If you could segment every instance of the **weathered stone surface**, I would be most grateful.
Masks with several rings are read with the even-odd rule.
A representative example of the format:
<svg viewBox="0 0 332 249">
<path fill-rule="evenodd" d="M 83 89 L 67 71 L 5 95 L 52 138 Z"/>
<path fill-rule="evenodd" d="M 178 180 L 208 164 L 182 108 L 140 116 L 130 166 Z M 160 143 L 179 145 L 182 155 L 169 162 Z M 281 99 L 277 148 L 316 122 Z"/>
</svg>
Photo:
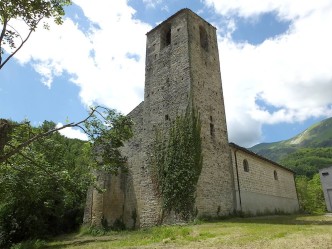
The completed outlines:
<svg viewBox="0 0 332 249">
<path fill-rule="evenodd" d="M 280 212 L 291 213 L 298 211 L 299 207 L 293 172 L 273 162 L 258 156 L 247 150 L 238 146 L 231 144 L 231 152 L 232 156 L 236 198 L 235 206 L 236 210 L 251 214 Z M 244 164 L 247 164 L 247 169 L 245 169 Z"/>
<path fill-rule="evenodd" d="M 144 101 L 129 114 L 135 123 L 134 130 L 134 137 L 125 144 L 122 153 L 128 157 L 128 172 L 115 176 L 111 176 L 100 173 L 99 184 L 107 188 L 104 194 L 99 194 L 94 190 L 90 190 L 88 194 L 86 213 L 84 219 L 86 224 L 100 225 L 102 219 L 107 220 L 107 224 L 113 225 L 115 221 L 119 220 L 128 227 L 144 227 L 160 224 L 162 216 L 161 202 L 151 175 L 149 166 L 156 129 L 167 129 L 176 116 L 183 114 L 191 101 L 199 112 L 202 124 L 201 135 L 202 140 L 203 166 L 201 174 L 198 181 L 195 206 L 198 216 L 209 216 L 226 215 L 238 209 L 238 188 L 236 183 L 239 178 L 235 172 L 235 160 L 232 156 L 228 141 L 224 103 L 222 88 L 216 29 L 210 24 L 188 9 L 183 9 L 147 33 L 145 83 Z M 270 196 L 279 196 L 297 203 L 296 191 L 292 172 L 280 169 L 280 179 L 277 186 L 271 187 L 271 178 L 261 179 L 262 175 L 269 174 L 273 167 L 269 164 L 250 156 L 250 163 L 255 161 L 257 171 L 253 171 L 252 179 L 247 179 L 245 175 L 241 174 L 242 189 Z M 172 213 L 163 219 L 164 223 L 180 222 L 179 217 Z M 262 202 L 271 200 L 271 198 L 259 198 Z M 248 194 L 248 204 L 253 197 Z M 239 154 L 239 161 L 245 155 Z"/>
</svg>

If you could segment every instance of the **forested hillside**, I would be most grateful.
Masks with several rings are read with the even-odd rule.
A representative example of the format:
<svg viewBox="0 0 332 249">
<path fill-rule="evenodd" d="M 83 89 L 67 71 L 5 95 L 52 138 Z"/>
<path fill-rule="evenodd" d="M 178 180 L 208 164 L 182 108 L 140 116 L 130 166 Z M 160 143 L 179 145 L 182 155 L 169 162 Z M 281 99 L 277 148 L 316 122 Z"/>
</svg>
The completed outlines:
<svg viewBox="0 0 332 249">
<path fill-rule="evenodd" d="M 332 165 L 332 118 L 328 118 L 310 127 L 303 132 L 292 138 L 291 139 L 272 143 L 264 143 L 253 146 L 250 150 L 256 153 L 279 163 L 295 171 L 299 175 L 305 175 L 311 178 L 320 169 Z"/>
</svg>

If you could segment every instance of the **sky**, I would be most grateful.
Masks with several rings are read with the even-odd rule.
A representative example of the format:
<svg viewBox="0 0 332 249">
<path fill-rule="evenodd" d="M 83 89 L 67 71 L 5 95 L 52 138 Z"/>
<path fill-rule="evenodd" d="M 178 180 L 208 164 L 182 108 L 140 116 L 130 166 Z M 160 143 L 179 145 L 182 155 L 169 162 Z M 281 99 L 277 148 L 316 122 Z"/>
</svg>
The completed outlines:
<svg viewBox="0 0 332 249">
<path fill-rule="evenodd" d="M 79 121 L 87 116 L 89 106 L 101 105 L 116 109 L 125 114 L 129 112 L 143 100 L 144 88 L 146 33 L 158 24 L 181 9 L 188 7 L 217 28 L 221 73 L 228 131 L 230 141 L 246 147 L 263 142 L 273 142 L 288 139 L 301 132 L 314 123 L 332 116 L 332 38 L 331 34 L 332 20 L 332 1 L 328 0 L 302 1 L 298 0 L 123 0 L 73 0 L 73 5 L 65 8 L 66 15 L 63 24 L 59 26 L 49 20 L 50 29 L 38 28 L 22 48 L 0 71 L 0 118 L 7 118 L 17 121 L 29 119 L 33 125 L 39 125 L 45 120 L 51 120 L 60 125 L 70 121 Z M 24 36 L 27 32 L 24 24 L 18 20 L 12 20 L 10 24 Z M 86 138 L 79 130 L 65 129 L 62 133 L 69 137 Z"/>
</svg>

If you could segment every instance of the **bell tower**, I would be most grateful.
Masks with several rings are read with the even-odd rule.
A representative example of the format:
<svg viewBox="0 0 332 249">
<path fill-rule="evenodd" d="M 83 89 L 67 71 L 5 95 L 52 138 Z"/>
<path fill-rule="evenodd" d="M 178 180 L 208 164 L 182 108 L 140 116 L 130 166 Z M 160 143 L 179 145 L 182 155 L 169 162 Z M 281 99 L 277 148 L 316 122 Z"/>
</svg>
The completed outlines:
<svg viewBox="0 0 332 249">
<path fill-rule="evenodd" d="M 149 166 L 154 142 L 156 128 L 168 129 L 177 116 L 185 113 L 187 106 L 192 104 L 200 114 L 203 163 L 196 190 L 195 209 L 197 216 L 209 216 L 226 215 L 232 212 L 234 208 L 234 190 L 232 169 L 226 122 L 221 80 L 216 28 L 188 9 L 182 9 L 147 33 L 145 81 L 144 101 L 128 114 L 134 121 L 134 136 L 124 146 L 122 152 L 128 159 L 128 172 L 121 172 L 117 175 L 109 175 L 99 171 L 97 175 L 98 185 L 106 190 L 103 194 L 92 188 L 87 193 L 87 203 L 84 216 L 84 223 L 95 226 L 100 226 L 106 223 L 112 227 L 120 223 L 129 228 L 152 226 L 160 223 L 162 214 L 160 197 L 156 191 Z"/>
<path fill-rule="evenodd" d="M 206 216 L 226 215 L 233 211 L 233 186 L 231 160 L 229 151 L 225 112 L 222 89 L 218 48 L 216 33 L 216 28 L 188 9 L 182 9 L 147 33 L 145 84 L 144 105 L 143 118 L 144 136 L 146 145 L 151 144 L 154 136 L 154 127 L 165 125 L 185 111 L 191 97 L 195 108 L 199 111 L 202 124 L 201 135 L 202 140 L 203 166 L 201 174 L 198 181 L 196 202 L 195 206 L 199 216 Z"/>
</svg>

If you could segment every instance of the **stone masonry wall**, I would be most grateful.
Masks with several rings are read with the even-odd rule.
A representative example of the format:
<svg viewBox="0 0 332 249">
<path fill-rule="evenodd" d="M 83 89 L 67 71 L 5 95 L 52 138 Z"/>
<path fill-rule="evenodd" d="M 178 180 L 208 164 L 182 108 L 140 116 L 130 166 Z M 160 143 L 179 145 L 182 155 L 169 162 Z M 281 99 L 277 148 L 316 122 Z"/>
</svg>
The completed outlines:
<svg viewBox="0 0 332 249">
<path fill-rule="evenodd" d="M 218 47 L 215 27 L 211 25 L 192 12 L 188 13 L 189 50 L 191 73 L 191 91 L 193 96 L 194 104 L 199 111 L 202 124 L 202 129 L 201 133 L 203 152 L 203 169 L 198 184 L 196 204 L 199 216 L 206 216 L 226 215 L 233 211 L 233 184 L 231 162 L 228 146 L 228 140 L 225 111 L 224 107 L 220 69 Z"/>
<path fill-rule="evenodd" d="M 122 223 L 128 228 L 140 227 L 138 214 L 139 204 L 139 198 L 135 195 L 139 194 L 140 175 L 139 167 L 142 163 L 140 150 L 142 142 L 142 122 L 143 102 L 127 115 L 132 118 L 135 125 L 133 130 L 134 136 L 125 145 L 120 152 L 128 158 L 128 172 L 123 172 L 119 171 L 117 175 L 106 174 L 105 172 L 95 172 L 97 179 L 97 186 L 101 189 L 105 189 L 105 192 L 100 192 L 92 187 L 88 190 L 83 222 L 84 224 L 92 226 L 101 227 L 103 220 L 104 225 L 113 227 Z"/>
<path fill-rule="evenodd" d="M 190 80 L 190 73 L 188 53 L 188 35 L 186 27 L 187 23 L 184 12 L 174 16 L 169 20 L 164 22 L 147 34 L 145 94 L 144 107 L 143 131 L 144 137 L 143 145 L 144 155 L 144 165 L 142 170 L 141 195 L 140 218 L 141 226 L 150 226 L 160 223 L 161 219 L 161 205 L 160 200 L 155 191 L 156 187 L 152 182 L 149 162 L 152 151 L 151 150 L 155 137 L 156 129 L 162 130 L 167 129 L 176 116 L 184 112 L 188 104 L 188 99 Z"/>
<path fill-rule="evenodd" d="M 141 204 L 142 194 L 140 185 L 142 180 L 143 154 L 143 114 L 144 102 L 141 102 L 135 109 L 131 111 L 128 115 L 132 119 L 134 123 L 133 132 L 133 137 L 127 142 L 122 150 L 122 154 L 127 157 L 128 175 L 128 179 L 126 189 L 126 194 L 128 197 L 125 203 L 126 208 L 130 210 L 130 215 L 125 216 L 125 219 L 124 219 L 126 226 L 131 227 L 131 225 L 135 227 L 140 227 L 140 212 L 139 212 Z"/>
<path fill-rule="evenodd" d="M 296 212 L 299 208 L 297 195 L 294 178 L 294 173 L 269 161 L 262 159 L 236 147 L 231 147 L 236 196 L 237 198 L 237 210 L 242 210 L 243 212 L 255 214 L 258 213 L 281 211 L 289 213 Z M 246 172 L 244 164 L 247 164 L 247 170 Z M 241 205 L 240 202 L 240 196 L 241 198 Z"/>
</svg>

